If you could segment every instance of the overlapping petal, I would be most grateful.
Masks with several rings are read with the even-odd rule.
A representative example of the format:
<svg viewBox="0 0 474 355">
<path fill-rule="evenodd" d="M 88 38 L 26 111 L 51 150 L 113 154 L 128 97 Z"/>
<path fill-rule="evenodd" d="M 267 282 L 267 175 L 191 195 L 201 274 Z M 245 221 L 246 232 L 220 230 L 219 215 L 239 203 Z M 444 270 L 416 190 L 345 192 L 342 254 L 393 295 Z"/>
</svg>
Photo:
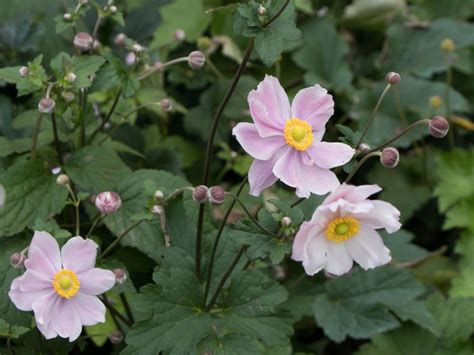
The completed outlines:
<svg viewBox="0 0 474 355">
<path fill-rule="evenodd" d="M 322 130 L 327 122 L 334 113 L 334 102 L 332 96 L 327 91 L 319 85 L 314 85 L 314 86 L 302 89 L 294 97 L 291 107 L 291 112 L 292 116 L 303 120 L 311 124 L 314 130 L 318 131 Z"/>
<path fill-rule="evenodd" d="M 81 237 L 73 237 L 67 241 L 65 245 L 61 248 L 62 263 L 64 268 L 79 273 L 86 271 L 94 267 L 96 259 L 97 253 L 97 244 L 93 241 L 89 239 L 84 239 Z"/>
<path fill-rule="evenodd" d="M 239 123 L 234 127 L 233 132 L 237 140 L 248 154 L 259 160 L 268 160 L 278 152 L 285 144 L 285 142 L 282 136 L 275 136 L 264 138 L 260 136 L 255 124 L 247 123 Z"/>
</svg>

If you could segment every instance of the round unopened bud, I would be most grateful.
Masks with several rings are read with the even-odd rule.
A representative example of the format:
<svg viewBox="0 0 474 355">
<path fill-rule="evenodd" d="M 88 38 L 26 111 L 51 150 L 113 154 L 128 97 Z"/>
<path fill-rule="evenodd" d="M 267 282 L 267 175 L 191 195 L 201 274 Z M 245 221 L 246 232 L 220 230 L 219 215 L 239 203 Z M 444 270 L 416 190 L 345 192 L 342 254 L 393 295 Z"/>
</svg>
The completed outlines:
<svg viewBox="0 0 474 355">
<path fill-rule="evenodd" d="M 162 206 L 158 205 L 153 205 L 151 209 L 151 212 L 154 214 L 161 215 L 164 211 Z"/>
<path fill-rule="evenodd" d="M 22 268 L 26 259 L 26 256 L 22 253 L 17 252 L 17 253 L 12 254 L 10 258 L 10 263 L 12 267 L 17 268 Z"/>
<path fill-rule="evenodd" d="M 291 225 L 292 223 L 292 219 L 290 217 L 286 216 L 284 217 L 283 217 L 281 221 L 281 225 L 284 227 L 287 227 Z"/>
<path fill-rule="evenodd" d="M 19 73 L 21 77 L 27 77 L 29 74 L 29 68 L 25 66 L 23 66 L 19 69 Z"/>
<path fill-rule="evenodd" d="M 95 205 L 98 210 L 103 214 L 110 214 L 116 212 L 120 207 L 122 203 L 121 199 L 118 193 L 112 192 L 106 191 L 108 192 L 102 192 L 98 194 L 95 201 Z"/>
<path fill-rule="evenodd" d="M 64 13 L 63 18 L 64 21 L 68 22 L 72 20 L 72 15 L 69 13 Z"/>
<path fill-rule="evenodd" d="M 267 11 L 267 9 L 262 5 L 260 5 L 257 10 L 258 14 L 258 15 L 262 16 L 266 15 Z"/>
<path fill-rule="evenodd" d="M 181 42 L 185 40 L 186 36 L 185 30 L 179 29 L 175 31 L 173 36 L 176 41 Z"/>
<path fill-rule="evenodd" d="M 159 104 L 161 109 L 166 112 L 167 112 L 171 111 L 172 107 L 172 102 L 167 98 L 163 98 L 160 102 Z"/>
<path fill-rule="evenodd" d="M 75 73 L 71 72 L 69 73 L 65 76 L 65 80 L 71 83 L 74 83 L 75 82 L 77 77 Z"/>
<path fill-rule="evenodd" d="M 124 283 L 125 282 L 127 277 L 125 271 L 121 269 L 118 268 L 111 271 L 114 273 L 116 281 L 116 283 L 120 285 Z"/>
<path fill-rule="evenodd" d="M 74 93 L 70 92 L 62 92 L 61 95 L 64 100 L 66 103 L 70 103 L 74 101 L 75 100 L 75 96 Z"/>
<path fill-rule="evenodd" d="M 162 200 L 164 198 L 164 194 L 161 190 L 157 190 L 156 192 L 155 190 L 154 196 L 156 200 Z"/>
<path fill-rule="evenodd" d="M 109 339 L 111 343 L 116 345 L 122 343 L 124 337 L 122 332 L 118 330 L 113 330 L 109 335 Z"/>
<path fill-rule="evenodd" d="M 387 168 L 394 168 L 398 165 L 399 161 L 399 153 L 397 149 L 392 147 L 388 147 L 384 149 L 383 150 L 381 154 L 380 159 L 382 165 Z"/>
<path fill-rule="evenodd" d="M 197 47 L 200 49 L 205 51 L 206 50 L 210 48 L 212 44 L 212 40 L 208 37 L 207 36 L 203 36 L 203 37 L 198 38 L 197 43 Z"/>
<path fill-rule="evenodd" d="M 60 166 L 56 166 L 51 169 L 51 173 L 54 175 L 58 175 L 62 170 Z"/>
<path fill-rule="evenodd" d="M 97 50 L 101 48 L 102 44 L 97 39 L 93 41 L 93 45 L 92 46 L 93 50 Z"/>
<path fill-rule="evenodd" d="M 123 47 L 125 43 L 126 37 L 127 36 L 123 33 L 120 33 L 115 36 L 114 42 L 116 46 Z"/>
<path fill-rule="evenodd" d="M 70 180 L 67 174 L 62 174 L 58 176 L 56 180 L 56 183 L 61 186 L 65 186 L 69 184 Z"/>
<path fill-rule="evenodd" d="M 218 205 L 224 203 L 225 199 L 225 190 L 220 186 L 213 186 L 209 188 L 208 193 L 208 198 L 211 204 Z"/>
<path fill-rule="evenodd" d="M 80 52 L 85 52 L 89 51 L 92 47 L 93 43 L 93 39 L 91 35 L 88 33 L 84 32 L 80 32 L 75 35 L 73 42 L 75 48 Z"/>
<path fill-rule="evenodd" d="M 369 151 L 370 153 L 371 147 L 366 143 L 361 143 L 359 147 L 359 152 L 365 154 L 367 154 Z"/>
<path fill-rule="evenodd" d="M 193 189 L 192 197 L 194 201 L 201 204 L 206 202 L 208 197 L 208 187 L 203 185 L 199 185 Z"/>
<path fill-rule="evenodd" d="M 135 43 L 132 47 L 133 52 L 135 53 L 139 53 L 144 51 L 144 47 L 141 45 L 137 43 Z"/>
<path fill-rule="evenodd" d="M 437 95 L 435 96 L 431 96 L 429 100 L 430 106 L 434 108 L 438 108 L 442 105 L 443 101 L 441 97 Z"/>
<path fill-rule="evenodd" d="M 85 5 L 88 4 L 88 0 L 79 0 L 79 4 L 81 5 Z"/>
<path fill-rule="evenodd" d="M 38 109 L 40 113 L 51 113 L 54 111 L 55 107 L 55 102 L 53 99 L 49 98 L 42 98 L 39 103 L 38 105 Z"/>
<path fill-rule="evenodd" d="M 137 61 L 137 57 L 135 53 L 134 52 L 130 52 L 126 55 L 125 60 L 125 64 L 128 66 L 132 66 Z"/>
<path fill-rule="evenodd" d="M 393 72 L 389 72 L 386 76 L 386 78 L 385 78 L 388 84 L 389 83 L 391 85 L 395 85 L 399 83 L 401 81 L 401 77 L 399 73 Z"/>
<path fill-rule="evenodd" d="M 445 38 L 441 43 L 440 47 L 446 54 L 455 50 L 455 44 L 453 40 L 449 38 Z"/>
<path fill-rule="evenodd" d="M 111 14 L 116 14 L 118 10 L 119 9 L 115 6 L 113 5 L 109 7 L 108 10 Z"/>
<path fill-rule="evenodd" d="M 205 62 L 205 55 L 200 51 L 194 51 L 189 54 L 188 59 L 188 63 L 191 68 L 196 70 L 200 69 L 204 66 Z"/>
<path fill-rule="evenodd" d="M 428 128 L 430 135 L 436 138 L 442 138 L 446 136 L 449 130 L 449 124 L 446 118 L 438 115 L 438 116 L 433 117 L 430 121 L 428 125 Z"/>
<path fill-rule="evenodd" d="M 230 158 L 232 159 L 236 159 L 238 157 L 238 153 L 234 151 L 231 151 L 230 154 Z"/>
</svg>

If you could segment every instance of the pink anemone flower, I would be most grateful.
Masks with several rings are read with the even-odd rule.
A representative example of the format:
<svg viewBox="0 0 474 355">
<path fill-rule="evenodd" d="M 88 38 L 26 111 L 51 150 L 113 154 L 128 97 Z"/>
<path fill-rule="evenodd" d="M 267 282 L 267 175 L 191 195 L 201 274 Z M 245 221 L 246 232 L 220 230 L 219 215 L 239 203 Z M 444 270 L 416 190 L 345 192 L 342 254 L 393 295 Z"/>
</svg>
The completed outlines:
<svg viewBox="0 0 474 355">
<path fill-rule="evenodd" d="M 311 193 L 323 195 L 337 188 L 340 184 L 336 176 L 330 169 L 347 163 L 355 153 L 354 149 L 344 143 L 330 143 L 321 141 L 325 131 L 325 125 L 334 112 L 334 102 L 327 90 L 317 85 L 300 90 L 296 95 L 291 105 L 287 96 L 277 78 L 270 76 L 266 76 L 256 89 L 251 91 L 248 96 L 248 100 L 251 116 L 254 123 L 239 123 L 233 128 L 233 133 L 246 152 L 255 158 L 250 168 L 249 173 L 250 194 L 258 196 L 262 190 L 272 185 L 279 179 L 287 185 L 296 188 L 296 194 L 300 197 L 309 197 Z"/>
<path fill-rule="evenodd" d="M 105 322 L 106 308 L 97 296 L 111 289 L 115 284 L 115 274 L 111 271 L 94 267 L 96 259 L 98 245 L 92 240 L 76 237 L 70 238 L 60 250 L 57 241 L 49 234 L 45 232 L 35 232 L 28 251 L 28 257 L 25 262 L 26 272 L 13 280 L 9 294 L 10 298 L 17 308 L 24 311 L 33 311 L 37 327 L 47 340 L 57 337 L 68 338 L 71 342 L 77 339 L 81 333 L 83 327 Z"/>
<path fill-rule="evenodd" d="M 323 269 L 333 275 L 341 275 L 351 270 L 354 260 L 365 270 L 386 264 L 391 260 L 390 250 L 386 247 L 376 229 L 385 228 L 389 234 L 398 231 L 401 226 L 399 220 L 400 212 L 392 204 L 379 200 L 368 200 L 369 196 L 382 190 L 378 185 L 365 185 L 357 186 L 342 184 L 339 188 L 332 192 L 316 210 L 313 215 L 311 220 L 304 222 L 297 233 L 293 245 L 292 258 L 297 261 L 301 261 L 307 275 L 313 275 Z"/>
</svg>

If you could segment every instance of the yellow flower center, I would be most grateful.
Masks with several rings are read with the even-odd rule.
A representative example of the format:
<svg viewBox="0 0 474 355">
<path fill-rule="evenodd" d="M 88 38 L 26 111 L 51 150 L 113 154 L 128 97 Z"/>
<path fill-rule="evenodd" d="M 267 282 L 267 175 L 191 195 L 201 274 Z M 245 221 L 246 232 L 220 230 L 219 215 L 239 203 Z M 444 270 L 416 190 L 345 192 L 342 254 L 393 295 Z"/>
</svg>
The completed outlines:
<svg viewBox="0 0 474 355">
<path fill-rule="evenodd" d="M 58 295 L 64 298 L 68 299 L 72 297 L 77 293 L 80 288 L 80 283 L 78 279 L 76 274 L 72 271 L 67 269 L 62 269 L 56 273 L 53 279 L 52 283 L 55 290 Z"/>
<path fill-rule="evenodd" d="M 360 224 L 358 220 L 352 217 L 346 216 L 348 217 L 341 217 L 333 219 L 327 226 L 325 231 L 326 239 L 339 243 L 347 240 L 351 238 L 358 233 L 360 228 Z"/>
<path fill-rule="evenodd" d="M 313 137 L 312 128 L 310 124 L 304 121 L 297 118 L 292 118 L 287 121 L 284 130 L 284 134 L 285 140 L 287 144 L 295 149 L 300 151 L 304 151 L 309 148 L 313 141 Z"/>
</svg>

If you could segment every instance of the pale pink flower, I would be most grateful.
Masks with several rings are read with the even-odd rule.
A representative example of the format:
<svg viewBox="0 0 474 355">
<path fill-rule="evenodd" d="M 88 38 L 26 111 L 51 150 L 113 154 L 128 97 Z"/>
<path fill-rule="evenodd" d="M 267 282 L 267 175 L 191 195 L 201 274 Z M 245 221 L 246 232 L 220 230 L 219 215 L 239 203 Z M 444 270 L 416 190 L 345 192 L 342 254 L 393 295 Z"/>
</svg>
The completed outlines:
<svg viewBox="0 0 474 355">
<path fill-rule="evenodd" d="M 68 240 L 60 250 L 57 241 L 49 234 L 45 232 L 35 232 L 28 250 L 28 257 L 25 262 L 26 272 L 22 275 L 13 280 L 9 294 L 10 298 L 17 308 L 24 311 L 33 311 L 37 327 L 47 340 L 57 337 L 68 338 L 71 342 L 77 339 L 81 333 L 83 327 L 105 322 L 106 308 L 97 296 L 111 289 L 115 284 L 115 274 L 111 271 L 94 267 L 96 259 L 98 245 L 92 240 L 75 237 Z"/>
<path fill-rule="evenodd" d="M 235 126 L 233 133 L 246 152 L 255 158 L 250 168 L 249 173 L 250 194 L 258 196 L 262 190 L 272 185 L 279 179 L 287 185 L 296 188 L 296 194 L 300 197 L 309 197 L 311 193 L 323 195 L 337 188 L 340 184 L 336 176 L 330 169 L 347 163 L 352 157 L 355 151 L 350 146 L 340 143 L 329 143 L 321 141 L 325 131 L 325 125 L 334 112 L 334 101 L 324 88 L 317 85 L 300 90 L 295 96 L 291 105 L 287 96 L 277 78 L 270 76 L 266 76 L 256 89 L 251 91 L 248 96 L 249 109 L 254 123 L 240 123 Z"/>
<path fill-rule="evenodd" d="M 341 275 L 351 270 L 354 260 L 365 270 L 386 264 L 391 260 L 390 250 L 384 244 L 382 239 L 375 229 L 385 228 L 389 234 L 398 231 L 401 226 L 399 219 L 400 213 L 392 204 L 379 200 L 368 200 L 369 196 L 382 190 L 378 185 L 365 185 L 357 186 L 342 184 L 339 188 L 332 192 L 316 210 L 313 215 L 311 220 L 304 222 L 296 235 L 293 245 L 292 258 L 297 261 L 301 261 L 307 274 L 312 276 L 323 269 L 334 275 Z"/>
</svg>

